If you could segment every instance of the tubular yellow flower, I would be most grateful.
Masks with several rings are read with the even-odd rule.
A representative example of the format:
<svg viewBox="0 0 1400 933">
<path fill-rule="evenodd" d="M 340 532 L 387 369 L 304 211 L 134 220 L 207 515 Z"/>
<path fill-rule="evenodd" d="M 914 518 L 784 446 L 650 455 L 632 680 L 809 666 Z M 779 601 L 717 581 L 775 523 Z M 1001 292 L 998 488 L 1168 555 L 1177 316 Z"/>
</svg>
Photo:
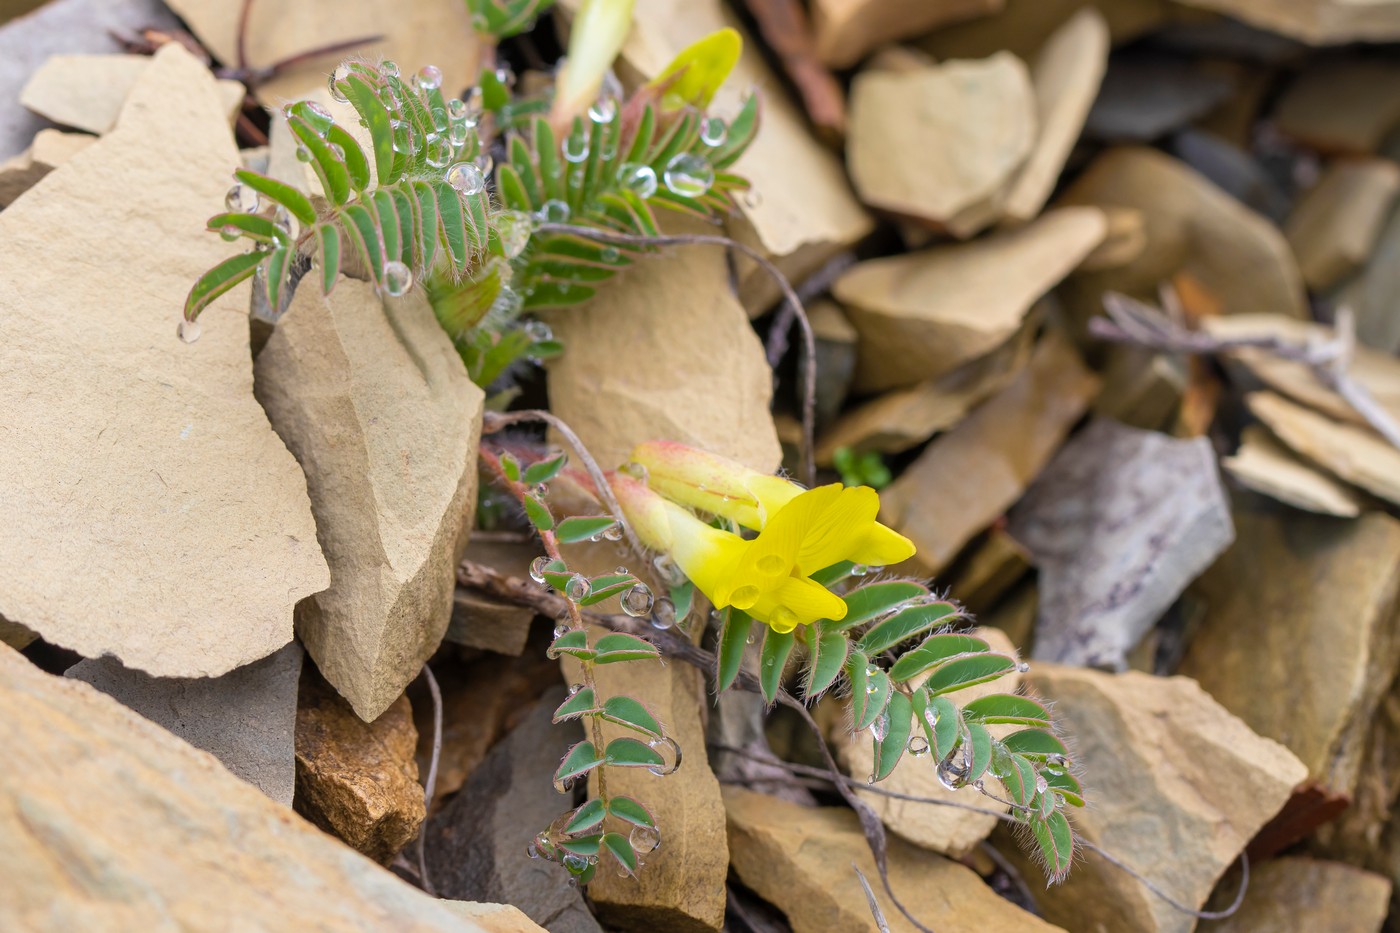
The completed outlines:
<svg viewBox="0 0 1400 933">
<path fill-rule="evenodd" d="M 844 560 L 882 564 L 895 563 L 914 555 L 913 543 L 875 522 L 879 497 L 869 487 L 847 488 L 834 484 L 807 491 L 788 484 L 795 491 L 752 541 L 707 525 L 687 509 L 659 495 L 655 489 L 631 477 L 617 476 L 610 481 L 626 516 L 646 545 L 668 552 L 682 571 L 718 608 L 735 606 L 782 633 L 823 618 L 839 620 L 847 613 L 844 601 L 810 578 L 814 572 Z"/>
</svg>

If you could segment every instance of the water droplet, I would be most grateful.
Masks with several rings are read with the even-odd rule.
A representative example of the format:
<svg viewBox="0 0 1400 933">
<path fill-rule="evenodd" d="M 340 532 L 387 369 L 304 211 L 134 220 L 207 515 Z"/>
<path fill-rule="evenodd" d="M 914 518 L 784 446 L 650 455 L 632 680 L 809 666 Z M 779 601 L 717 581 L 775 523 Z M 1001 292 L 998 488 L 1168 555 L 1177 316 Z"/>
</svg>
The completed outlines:
<svg viewBox="0 0 1400 933">
<path fill-rule="evenodd" d="M 232 242 L 238 239 L 240 235 L 239 228 L 231 225 L 227 225 L 220 229 L 221 238 L 225 241 Z"/>
<path fill-rule="evenodd" d="M 348 98 L 341 90 L 337 83 L 349 75 L 350 71 L 348 64 L 341 64 L 329 75 L 327 84 L 329 93 L 333 100 L 342 103 L 348 102 Z"/>
<path fill-rule="evenodd" d="M 650 198 L 656 192 L 658 185 L 656 173 L 650 166 L 637 163 L 625 163 L 617 169 L 616 179 L 619 186 L 631 191 L 644 199 Z"/>
<path fill-rule="evenodd" d="M 1061 775 L 1065 773 L 1068 765 L 1068 758 L 1064 755 L 1057 753 L 1051 753 L 1045 757 L 1044 772 L 1055 776 Z"/>
<path fill-rule="evenodd" d="M 883 742 L 888 734 L 890 723 L 890 717 L 887 709 L 880 714 L 870 726 L 870 730 L 874 739 Z"/>
<path fill-rule="evenodd" d="M 541 855 L 539 850 L 535 844 L 532 843 L 526 846 L 526 853 L 527 857 L 533 860 L 541 859 Z"/>
<path fill-rule="evenodd" d="M 1047 779 L 1043 775 L 1037 774 L 1036 779 L 1036 789 L 1038 793 L 1045 794 L 1049 787 Z"/>
<path fill-rule="evenodd" d="M 542 555 L 535 558 L 531 563 L 529 572 L 531 577 L 536 583 L 543 584 L 545 581 L 545 572 L 552 560 L 547 556 Z"/>
<path fill-rule="evenodd" d="M 488 153 L 484 152 L 479 154 L 473 161 L 481 170 L 484 176 L 489 176 L 494 168 L 494 162 L 493 157 Z"/>
<path fill-rule="evenodd" d="M 391 60 L 385 60 L 380 67 L 381 74 L 387 77 L 396 78 L 400 76 L 400 70 L 398 64 Z"/>
<path fill-rule="evenodd" d="M 395 297 L 405 295 L 413 286 L 413 274 L 411 269 L 401 261 L 393 260 L 385 264 L 383 271 L 383 284 L 385 292 L 389 295 Z"/>
<path fill-rule="evenodd" d="M 664 582 L 670 586 L 679 586 L 685 582 L 686 577 L 674 560 L 669 555 L 661 554 L 654 559 L 653 566 Z"/>
<path fill-rule="evenodd" d="M 1023 661 L 1016 664 L 1016 670 L 1021 673 L 1027 673 L 1030 669 L 1030 665 L 1026 662 Z"/>
<path fill-rule="evenodd" d="M 590 584 L 588 578 L 581 574 L 575 573 L 567 580 L 564 590 L 564 594 L 567 598 L 576 602 L 585 598 L 590 593 Z"/>
<path fill-rule="evenodd" d="M 638 855 L 647 855 L 659 848 L 660 842 L 660 836 L 655 829 L 643 826 L 635 826 L 629 835 L 629 840 Z"/>
<path fill-rule="evenodd" d="M 743 206 L 751 210 L 760 207 L 763 202 L 761 193 L 755 188 L 751 187 L 744 191 L 740 199 Z"/>
<path fill-rule="evenodd" d="M 470 122 L 464 119 L 458 119 L 452 121 L 448 131 L 448 137 L 451 144 L 455 147 L 460 147 L 464 146 L 468 139 L 471 130 L 474 126 Z"/>
<path fill-rule="evenodd" d="M 654 601 L 653 593 L 646 584 L 639 582 L 624 592 L 620 600 L 621 607 L 626 614 L 635 618 L 646 616 L 651 612 Z"/>
<path fill-rule="evenodd" d="M 441 134 L 446 134 L 450 122 L 445 108 L 434 108 L 430 114 L 432 123 L 435 131 Z"/>
<path fill-rule="evenodd" d="M 406 121 L 391 121 L 392 141 L 393 148 L 395 152 L 406 155 L 412 154 L 415 150 L 415 131 L 411 124 Z"/>
<path fill-rule="evenodd" d="M 603 538 L 608 541 L 616 542 L 621 540 L 624 533 L 621 524 L 614 524 L 603 531 Z M 624 568 L 621 572 L 627 572 Z"/>
<path fill-rule="evenodd" d="M 416 81 L 419 88 L 424 91 L 432 91 L 441 87 L 443 76 L 441 70 L 433 65 L 426 65 L 417 72 Z"/>
<path fill-rule="evenodd" d="M 929 753 L 930 747 L 926 738 L 921 735 L 915 735 L 910 737 L 906 747 L 909 754 L 914 757 L 921 757 Z"/>
<path fill-rule="evenodd" d="M 959 753 L 955 752 L 939 763 L 937 770 L 937 776 L 941 784 L 949 790 L 957 790 L 967 785 L 968 764 L 960 760 Z"/>
<path fill-rule="evenodd" d="M 571 163 L 580 163 L 587 159 L 590 151 L 589 138 L 588 134 L 581 127 L 576 129 L 565 138 L 562 148 L 563 159 Z"/>
<path fill-rule="evenodd" d="M 620 252 L 617 248 L 609 246 L 601 249 L 600 257 L 604 263 L 616 263 L 620 257 Z"/>
<path fill-rule="evenodd" d="M 543 482 L 537 484 L 529 490 L 536 498 L 544 499 L 548 494 L 548 484 Z"/>
<path fill-rule="evenodd" d="M 599 124 L 609 124 L 616 118 L 618 110 L 617 98 L 605 92 L 589 107 L 588 114 L 590 121 Z"/>
<path fill-rule="evenodd" d="M 925 708 L 923 716 L 930 729 L 936 728 L 941 717 L 940 711 L 935 706 L 929 706 Z"/>
<path fill-rule="evenodd" d="M 756 644 L 757 638 L 756 633 L 751 630 L 746 639 L 746 645 L 752 645 Z"/>
<path fill-rule="evenodd" d="M 379 97 L 384 106 L 391 111 L 395 111 L 399 109 L 401 102 L 401 96 L 396 86 L 391 84 L 383 87 L 379 91 Z"/>
<path fill-rule="evenodd" d="M 668 630 L 676 624 L 676 608 L 669 598 L 662 597 L 656 600 L 654 605 L 651 624 L 656 630 Z"/>
<path fill-rule="evenodd" d="M 447 166 L 451 160 L 454 153 L 451 143 L 443 136 L 431 133 L 427 142 L 426 155 L 426 163 L 433 168 L 442 168 Z"/>
<path fill-rule="evenodd" d="M 533 223 L 530 217 L 521 211 L 507 210 L 495 215 L 494 225 L 503 253 L 507 259 L 514 259 L 523 252 L 530 238 L 533 228 Z"/>
<path fill-rule="evenodd" d="M 880 668 L 877 666 L 872 664 L 868 664 L 865 670 L 865 672 L 867 679 L 874 679 L 880 672 Z"/>
<path fill-rule="evenodd" d="M 445 179 L 449 185 L 464 195 L 471 196 L 479 194 L 484 188 L 485 184 L 481 171 L 473 162 L 457 162 L 450 167 L 445 174 Z"/>
<path fill-rule="evenodd" d="M 296 153 L 296 158 L 300 161 L 309 163 L 312 159 L 312 156 L 309 150 L 303 146 L 298 146 Z"/>
<path fill-rule="evenodd" d="M 225 200 L 226 209 L 230 212 L 255 213 L 259 210 L 260 200 L 257 192 L 242 183 L 236 183 L 228 189 Z"/>
<path fill-rule="evenodd" d="M 283 207 L 278 207 L 273 218 L 274 224 L 280 229 L 291 239 L 296 239 L 300 233 L 300 222 Z"/>
<path fill-rule="evenodd" d="M 861 564 L 854 564 L 848 573 L 854 577 L 863 577 L 870 573 L 870 569 L 867 565 Z"/>
<path fill-rule="evenodd" d="M 687 153 L 681 153 L 672 158 L 667 164 L 663 176 L 664 183 L 671 192 L 682 197 L 693 198 L 699 197 L 708 192 L 714 181 L 714 169 L 703 156 Z"/>
<path fill-rule="evenodd" d="M 682 756 L 680 745 L 670 736 L 663 736 L 648 742 L 649 747 L 661 754 L 662 758 L 666 759 L 668 750 L 673 759 L 669 765 L 650 766 L 647 770 L 658 776 L 665 776 L 673 773 L 681 766 Z"/>
<path fill-rule="evenodd" d="M 186 343 L 191 344 L 198 340 L 202 332 L 202 326 L 198 320 L 186 320 L 182 319 L 177 326 L 177 333 L 180 339 Z"/>
<path fill-rule="evenodd" d="M 522 329 L 527 337 L 533 342 L 543 342 L 552 340 L 554 335 L 549 325 L 542 321 L 532 320 L 525 323 Z"/>
<path fill-rule="evenodd" d="M 555 639 L 557 639 L 568 633 L 572 629 L 566 624 L 559 624 L 554 628 L 553 633 Z"/>
<path fill-rule="evenodd" d="M 571 873 L 580 874 L 587 869 L 589 863 L 586 857 L 569 851 L 564 857 L 563 862 L 565 866 Z"/>
<path fill-rule="evenodd" d="M 701 142 L 708 147 L 714 148 L 723 144 L 727 138 L 727 126 L 724 120 L 718 117 L 709 117 L 703 122 L 700 135 Z"/>
<path fill-rule="evenodd" d="M 450 117 L 454 120 L 466 120 L 470 115 L 467 103 L 460 98 L 454 97 L 447 101 L 447 111 Z"/>
<path fill-rule="evenodd" d="M 542 204 L 536 216 L 541 223 L 565 224 L 569 221 L 571 214 L 570 206 L 564 201 L 559 199 L 549 199 Z"/>
<path fill-rule="evenodd" d="M 517 79 L 515 73 L 509 64 L 504 64 L 497 68 L 495 74 L 496 80 L 509 89 L 514 87 Z"/>
</svg>

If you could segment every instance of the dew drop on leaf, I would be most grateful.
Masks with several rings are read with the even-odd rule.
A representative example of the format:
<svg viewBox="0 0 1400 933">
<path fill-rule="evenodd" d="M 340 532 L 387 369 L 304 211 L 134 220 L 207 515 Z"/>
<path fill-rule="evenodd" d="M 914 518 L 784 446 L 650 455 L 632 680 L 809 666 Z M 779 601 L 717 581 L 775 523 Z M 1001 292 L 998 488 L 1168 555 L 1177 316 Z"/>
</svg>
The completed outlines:
<svg viewBox="0 0 1400 933">
<path fill-rule="evenodd" d="M 590 585 L 586 576 L 575 572 L 567 581 L 564 590 L 564 594 L 567 598 L 576 602 L 585 598 L 590 590 Z"/>
<path fill-rule="evenodd" d="M 703 144 L 712 148 L 722 145 L 727 138 L 727 127 L 724 120 L 718 117 L 709 117 L 703 121 L 700 135 L 700 139 Z"/>
<path fill-rule="evenodd" d="M 500 213 L 494 218 L 496 231 L 503 253 L 507 259 L 514 259 L 525 249 L 533 229 L 532 219 L 521 211 L 509 210 Z"/>
<path fill-rule="evenodd" d="M 180 339 L 186 343 L 191 344 L 198 340 L 202 332 L 202 327 L 198 320 L 186 320 L 182 319 L 177 328 L 177 333 Z"/>
<path fill-rule="evenodd" d="M 625 592 L 620 599 L 621 607 L 626 614 L 634 618 L 644 616 L 650 613 L 654 602 L 654 597 L 649 587 L 643 583 L 637 583 Z"/>
<path fill-rule="evenodd" d="M 921 757 L 929 753 L 930 747 L 926 738 L 921 735 L 915 735 L 909 739 L 906 747 L 909 754 L 914 757 Z"/>
<path fill-rule="evenodd" d="M 666 166 L 663 178 L 666 187 L 673 193 L 681 197 L 694 198 L 702 196 L 708 192 L 714 181 L 714 169 L 704 157 L 689 153 L 681 153 L 672 158 Z"/>
<path fill-rule="evenodd" d="M 479 194 L 484 188 L 484 177 L 479 167 L 471 162 L 457 162 L 448 169 L 445 175 L 445 179 L 449 185 L 465 196 L 471 196 Z"/>
<path fill-rule="evenodd" d="M 226 195 L 225 202 L 226 209 L 230 212 L 247 213 L 255 213 L 259 210 L 260 204 L 258 193 L 249 187 L 241 183 L 236 183 L 229 188 Z"/>
<path fill-rule="evenodd" d="M 639 855 L 649 854 L 659 848 L 660 842 L 660 837 L 656 830 L 643 826 L 635 826 L 631 832 L 629 838 L 635 852 Z"/>
<path fill-rule="evenodd" d="M 653 628 L 664 631 L 673 627 L 676 622 L 676 613 L 675 606 L 669 598 L 663 597 L 655 601 L 651 622 Z"/>
<path fill-rule="evenodd" d="M 541 555 L 535 558 L 530 565 L 530 577 L 537 583 L 542 584 L 546 581 L 544 574 L 551 561 L 549 557 Z"/>
<path fill-rule="evenodd" d="M 618 168 L 616 179 L 619 186 L 636 194 L 643 199 L 649 198 L 656 193 L 658 185 L 656 173 L 650 166 L 637 163 L 625 163 Z"/>
<path fill-rule="evenodd" d="M 387 77 L 393 78 L 397 78 L 401 72 L 396 62 L 389 60 L 385 60 L 380 67 L 381 74 Z"/>
<path fill-rule="evenodd" d="M 383 283 L 385 291 L 388 295 L 396 297 L 401 296 L 408 292 L 413 284 L 413 274 L 407 265 L 400 261 L 394 260 L 385 264 L 383 271 Z"/>
</svg>

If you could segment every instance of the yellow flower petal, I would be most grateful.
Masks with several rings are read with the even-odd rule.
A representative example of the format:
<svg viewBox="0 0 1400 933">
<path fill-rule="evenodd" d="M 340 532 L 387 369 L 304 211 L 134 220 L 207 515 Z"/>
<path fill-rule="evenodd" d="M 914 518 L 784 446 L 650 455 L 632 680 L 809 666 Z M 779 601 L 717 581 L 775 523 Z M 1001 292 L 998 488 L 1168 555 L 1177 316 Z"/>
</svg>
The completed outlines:
<svg viewBox="0 0 1400 933">
<path fill-rule="evenodd" d="M 913 542 L 904 536 L 879 523 L 873 523 L 857 549 L 845 558 L 856 563 L 877 566 L 887 566 L 900 563 L 914 556 L 917 549 Z"/>
<path fill-rule="evenodd" d="M 845 601 L 808 577 L 788 577 L 781 586 L 767 594 L 748 610 L 751 616 L 770 625 L 776 631 L 783 633 L 792 631 L 797 625 L 808 625 L 820 619 L 840 620 L 848 613 Z"/>
<path fill-rule="evenodd" d="M 736 64 L 742 51 L 742 40 L 739 33 L 731 28 L 724 28 L 699 39 L 681 51 L 648 86 L 665 88 L 662 104 L 669 109 L 677 109 L 688 104 L 703 109 L 708 106 L 714 94 Z"/>
</svg>

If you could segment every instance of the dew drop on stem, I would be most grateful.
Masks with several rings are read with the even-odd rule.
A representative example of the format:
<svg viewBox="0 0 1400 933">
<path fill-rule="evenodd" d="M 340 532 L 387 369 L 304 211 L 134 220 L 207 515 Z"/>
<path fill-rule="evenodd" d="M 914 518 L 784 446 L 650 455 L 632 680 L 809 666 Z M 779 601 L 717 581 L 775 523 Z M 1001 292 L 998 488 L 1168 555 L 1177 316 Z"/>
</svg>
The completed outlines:
<svg viewBox="0 0 1400 933">
<path fill-rule="evenodd" d="M 588 578 L 581 574 L 575 573 L 567 580 L 564 590 L 564 595 L 572 601 L 577 602 L 587 597 L 590 590 L 590 586 Z"/>
<path fill-rule="evenodd" d="M 544 555 L 534 558 L 531 564 L 529 572 L 532 579 L 537 583 L 541 584 L 545 583 L 545 572 L 551 561 L 549 557 Z"/>
<path fill-rule="evenodd" d="M 631 617 L 637 618 L 650 614 L 654 601 L 653 594 L 647 585 L 639 582 L 624 592 L 620 600 L 621 606 L 624 612 Z"/>
</svg>

